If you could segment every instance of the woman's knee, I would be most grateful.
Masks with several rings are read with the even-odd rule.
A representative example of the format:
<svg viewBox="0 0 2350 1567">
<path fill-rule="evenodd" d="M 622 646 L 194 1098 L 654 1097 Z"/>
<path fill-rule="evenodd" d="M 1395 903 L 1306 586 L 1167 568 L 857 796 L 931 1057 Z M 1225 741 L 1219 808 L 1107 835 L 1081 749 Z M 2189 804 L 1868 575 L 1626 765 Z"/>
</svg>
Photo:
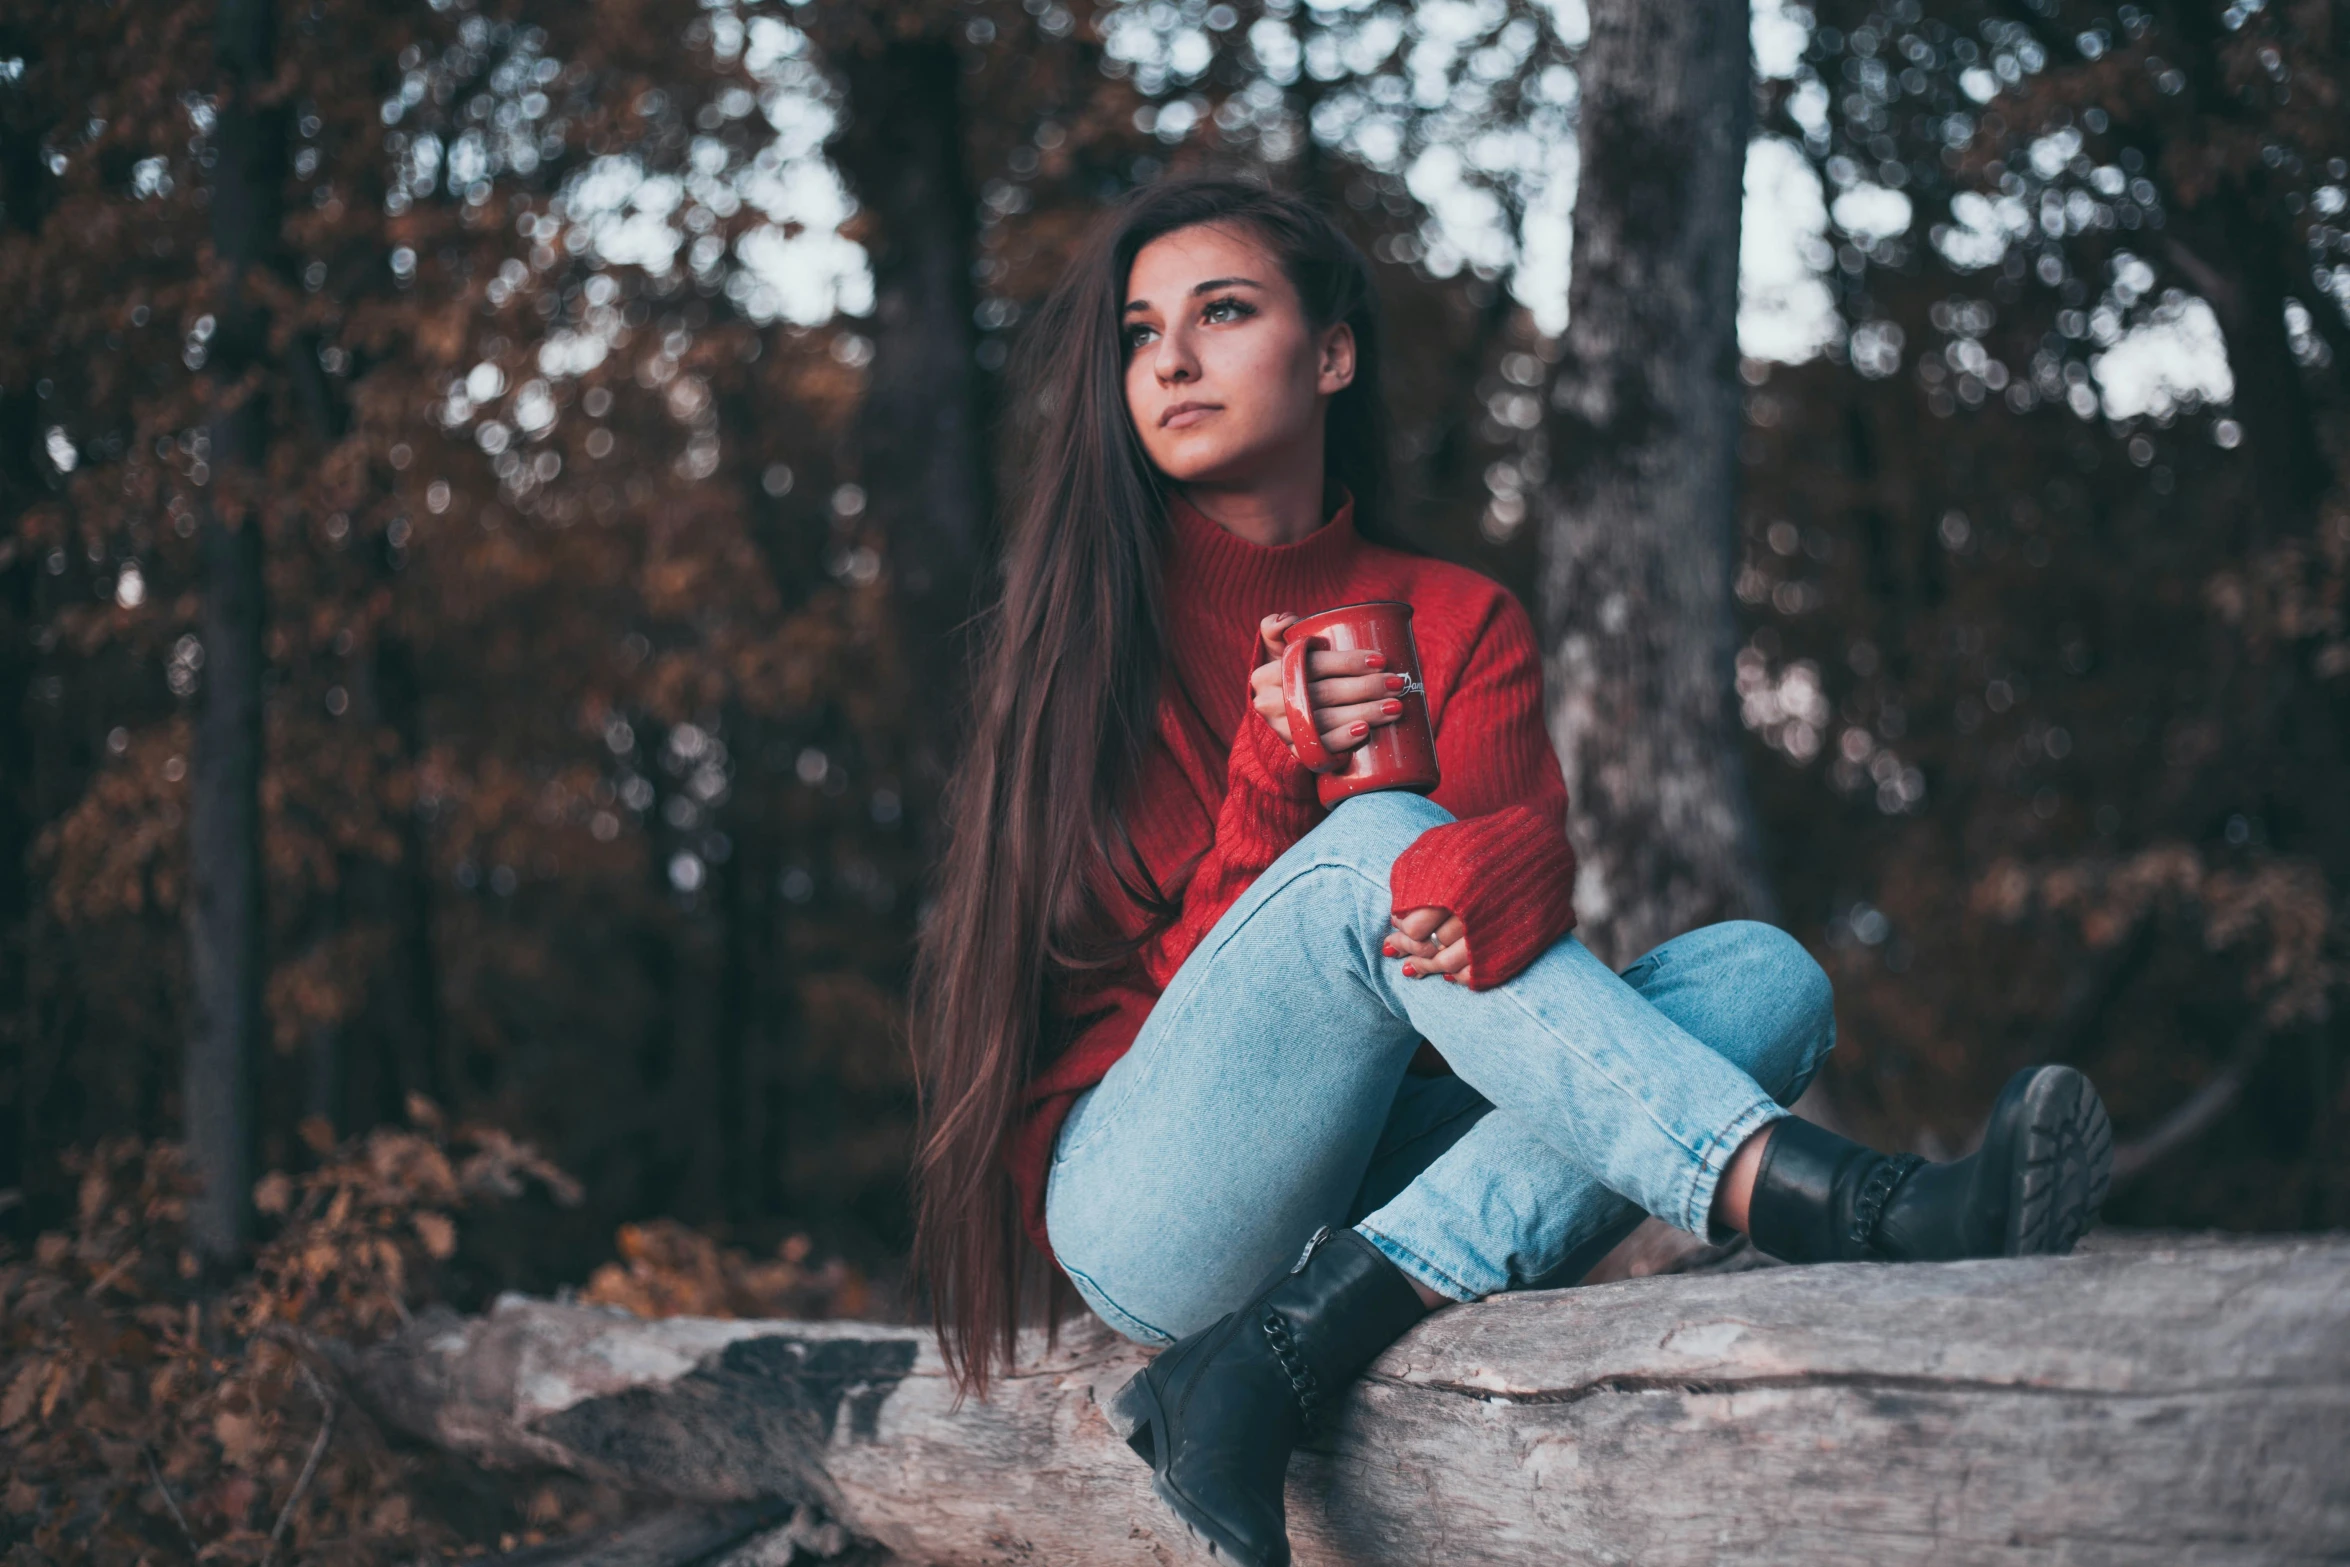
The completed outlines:
<svg viewBox="0 0 2350 1567">
<path fill-rule="evenodd" d="M 1396 858 L 1429 829 L 1455 820 L 1449 811 L 1424 796 L 1399 790 L 1383 790 L 1342 800 L 1300 843 L 1318 857 L 1342 862 L 1383 879 Z"/>
<path fill-rule="evenodd" d="M 1268 908 L 1314 909 L 1313 916 L 1286 927 L 1291 939 L 1315 942 L 1336 941 L 1348 952 L 1374 951 L 1388 933 L 1392 911 L 1388 887 L 1395 860 L 1430 828 L 1454 820 L 1449 812 L 1423 797 L 1394 790 L 1347 798 L 1301 840 L 1261 881 Z"/>
<path fill-rule="evenodd" d="M 1783 929 L 1759 922 L 1737 922 L 1754 971 L 1748 982 L 1767 1019 L 1762 1031 L 1770 1038 L 1774 1081 L 1765 1084 L 1782 1103 L 1791 1103 L 1806 1088 L 1835 1041 L 1833 983 L 1819 962 L 1802 943 Z"/>
<path fill-rule="evenodd" d="M 1721 921 L 1680 939 L 1698 950 L 1676 954 L 1675 968 L 1703 976 L 1728 1013 L 1713 1031 L 1715 1047 L 1729 1055 L 1781 1103 L 1792 1103 L 1808 1084 L 1834 1043 L 1833 987 L 1827 973 L 1802 943 L 1782 929 L 1761 921 Z"/>
<path fill-rule="evenodd" d="M 1087 1274 L 1073 1267 L 1063 1268 L 1079 1296 L 1100 1320 L 1131 1341 L 1162 1347 L 1175 1341 L 1175 1333 L 1131 1312 L 1114 1300 Z"/>
<path fill-rule="evenodd" d="M 1184 1225 L 1155 1224 L 1139 1213 L 1115 1225 L 1068 1222 L 1048 1226 L 1056 1260 L 1089 1310 L 1123 1336 L 1136 1342 L 1162 1346 L 1215 1320 L 1244 1300 L 1251 1287 L 1296 1251 L 1295 1245 L 1267 1247 L 1243 1225 L 1210 1240 L 1182 1232 Z"/>
</svg>

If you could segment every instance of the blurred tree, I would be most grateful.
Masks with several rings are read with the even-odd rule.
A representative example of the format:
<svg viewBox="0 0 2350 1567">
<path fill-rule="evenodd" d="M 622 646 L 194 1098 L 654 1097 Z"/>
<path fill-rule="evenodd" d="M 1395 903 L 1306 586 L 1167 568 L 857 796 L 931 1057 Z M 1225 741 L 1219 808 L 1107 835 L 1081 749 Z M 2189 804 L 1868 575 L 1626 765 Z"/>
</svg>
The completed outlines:
<svg viewBox="0 0 2350 1567">
<path fill-rule="evenodd" d="M 0 15 L 0 125 L 6 223 L 0 225 L 0 283 L 11 300 L 0 359 L 0 397 L 7 411 L 4 565 L 9 577 L 5 786 L 25 831 L 1 877 L 23 890 L 10 898 L 5 994 L 10 1183 L 30 1200 L 10 1208 L 11 1221 L 56 1211 L 65 1181 L 58 1156 L 87 1125 L 131 1125 L 159 1108 L 179 1060 L 166 1042 L 183 1036 L 184 1014 L 153 1009 L 158 987 L 142 962 L 156 937 L 179 945 L 176 897 L 164 921 L 132 914 L 122 949 L 82 948 L 69 939 L 59 898 L 36 867 L 58 822 L 87 800 L 89 757 L 106 753 L 107 727 L 68 705 L 69 675 L 117 698 L 122 683 L 104 655 L 118 598 L 144 601 L 144 578 L 108 570 L 118 534 L 72 526 L 74 493 L 87 479 L 85 458 L 122 457 L 130 447 L 135 402 L 154 421 L 199 419 L 192 396 L 164 397 L 155 360 L 177 363 L 177 347 L 140 332 L 158 273 L 183 272 L 196 253 L 191 231 L 141 221 L 147 214 L 91 199 L 101 174 L 127 186 L 133 161 L 120 151 L 145 139 L 157 118 L 173 115 L 185 34 L 209 21 L 210 8 L 156 7 L 135 17 L 19 6 Z M 136 1031 L 139 1045 L 95 1072 L 75 1046 L 95 1015 L 98 1028 Z M 95 805 L 100 815 L 126 814 L 147 837 L 176 836 L 179 820 L 120 797 Z M 136 508 L 144 495 L 135 456 L 104 507 Z M 74 439 L 88 407 L 103 408 L 106 430 L 92 450 Z M 119 962 L 96 986 L 87 979 Z"/>
<path fill-rule="evenodd" d="M 953 748 L 968 623 L 990 540 L 992 501 L 976 318 L 977 204 L 963 165 L 968 137 L 955 12 L 940 8 L 920 31 L 872 38 L 874 16 L 856 9 L 821 42 L 841 79 L 848 112 L 829 150 L 863 210 L 860 230 L 874 275 L 873 360 L 860 414 L 859 457 L 866 503 L 889 543 L 891 577 L 916 668 L 920 726 L 910 738 L 921 756 L 926 795 L 935 790 Z"/>
<path fill-rule="evenodd" d="M 47 493 L 36 387 L 20 361 L 0 385 L 0 535 L 0 756 L 9 759 L 0 768 L 0 1092 L 14 1113 L 0 1121 L 0 1189 L 22 1192 L 32 1131 L 26 1094 L 32 1020 L 21 999 L 27 996 L 29 935 L 36 895 L 28 862 L 32 838 L 42 817 L 33 769 L 33 684 L 37 668 L 34 646 L 40 571 L 37 553 L 27 546 L 21 520 Z M 0 227 L 10 236 L 12 253 L 40 229 L 47 188 L 39 150 L 48 128 L 19 77 L 0 84 Z M 0 58 L 39 60 L 42 42 L 15 16 L 0 24 Z"/>
<path fill-rule="evenodd" d="M 205 668 L 189 767 L 189 897 L 186 910 L 193 998 L 183 1070 L 183 1131 L 199 1192 L 191 1207 L 190 1236 L 200 1256 L 216 1267 L 237 1258 L 249 1237 L 256 1057 L 263 1043 L 262 699 L 264 602 L 262 516 L 254 496 L 268 470 L 272 407 L 271 323 L 263 292 L 281 284 L 282 171 L 288 159 L 290 107 L 275 89 L 277 17 L 268 0 L 221 0 L 212 42 L 219 83 L 213 113 L 217 150 L 208 185 L 216 305 L 209 348 L 208 437 L 212 484 L 196 487 L 203 570 L 200 644 Z"/>
<path fill-rule="evenodd" d="M 1536 503 L 1542 546 L 1541 632 L 1550 654 L 1548 704 L 1570 791 L 1570 833 L 1581 859 L 1576 898 L 1583 940 L 1618 967 L 1674 934 L 1713 920 L 1776 913 L 1761 869 L 1731 707 L 1732 603 L 1729 588 L 1737 472 L 1736 330 L 1742 170 L 1752 113 L 1745 5 L 1660 7 L 1600 0 L 1581 59 L 1581 156 L 1568 328 L 1551 393 L 1552 481 Z"/>
</svg>

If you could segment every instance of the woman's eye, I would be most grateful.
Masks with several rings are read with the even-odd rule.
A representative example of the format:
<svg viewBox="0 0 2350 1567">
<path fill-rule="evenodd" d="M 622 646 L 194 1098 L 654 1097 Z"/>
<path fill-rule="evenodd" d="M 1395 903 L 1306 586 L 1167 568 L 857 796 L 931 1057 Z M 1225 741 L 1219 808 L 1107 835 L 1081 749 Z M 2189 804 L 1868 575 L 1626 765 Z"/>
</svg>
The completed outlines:
<svg viewBox="0 0 2350 1567">
<path fill-rule="evenodd" d="M 1208 321 L 1241 319 L 1254 314 L 1253 308 L 1237 298 L 1227 297 L 1210 301 L 1202 310 L 1202 319 Z"/>
<path fill-rule="evenodd" d="M 1152 329 L 1144 326 L 1128 327 L 1123 335 L 1126 349 L 1131 352 L 1141 347 L 1151 334 Z"/>
</svg>

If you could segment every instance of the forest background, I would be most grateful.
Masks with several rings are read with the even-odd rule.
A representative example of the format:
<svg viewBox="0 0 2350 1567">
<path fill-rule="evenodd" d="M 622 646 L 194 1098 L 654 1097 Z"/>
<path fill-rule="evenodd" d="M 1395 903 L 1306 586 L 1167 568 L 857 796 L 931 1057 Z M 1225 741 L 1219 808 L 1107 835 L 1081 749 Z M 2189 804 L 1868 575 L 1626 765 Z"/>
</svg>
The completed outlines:
<svg viewBox="0 0 2350 1567">
<path fill-rule="evenodd" d="M 901 1010 L 952 723 L 960 620 L 987 576 L 1007 455 L 1006 349 L 1102 204 L 1169 170 L 1241 169 L 1325 201 L 1376 260 L 1390 320 L 1404 525 L 1419 545 L 1492 574 L 1535 608 L 1562 691 L 1624 619 L 1623 600 L 1578 589 L 1579 477 L 1608 455 L 1578 360 L 1578 223 L 1611 195 L 1586 121 L 1695 66 L 1659 56 L 1600 82 L 1580 0 L 495 1 L 6 0 L 0 18 L 0 1220 L 8 1248 L 0 1430 L 26 1459 L 5 1500 L 11 1541 L 63 1557 L 114 1529 L 148 1541 L 395 1540 L 426 1510 L 453 1548 L 587 1517 L 572 1493 L 402 1492 L 372 1449 L 278 1512 L 331 1399 L 267 1325 L 365 1336 L 426 1302 L 572 1287 L 635 1309 L 901 1311 L 912 1098 Z M 1719 690 L 1755 870 L 1693 900 L 1655 856 L 1611 871 L 1607 809 L 1580 806 L 1587 932 L 1619 964 L 1695 909 L 1776 916 L 1830 967 L 1842 1036 L 1823 1082 L 1836 1116 L 1879 1142 L 1951 1156 L 2015 1066 L 2066 1059 L 2097 1078 L 2124 1140 L 2111 1221 L 2278 1230 L 2350 1224 L 2350 1036 L 2340 1016 L 2350 904 L 2350 3 L 1767 2 L 1693 53 L 1732 48 L 1745 196 L 1736 354 L 1696 370 L 1736 407 Z M 1612 726 L 1557 720 L 1579 799 L 1607 800 Z M 192 1196 L 181 1141 L 226 1152 L 232 1178 Z"/>
</svg>

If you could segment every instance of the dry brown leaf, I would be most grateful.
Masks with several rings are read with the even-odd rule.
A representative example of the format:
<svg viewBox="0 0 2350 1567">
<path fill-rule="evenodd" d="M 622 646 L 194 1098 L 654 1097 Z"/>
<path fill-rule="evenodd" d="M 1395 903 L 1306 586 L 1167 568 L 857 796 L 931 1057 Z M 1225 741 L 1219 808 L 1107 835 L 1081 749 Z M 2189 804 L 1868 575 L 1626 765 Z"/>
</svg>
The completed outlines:
<svg viewBox="0 0 2350 1567">
<path fill-rule="evenodd" d="M 264 1215 L 280 1216 L 287 1212 L 291 1204 L 293 1189 L 291 1181 L 283 1172 L 272 1171 L 255 1184 L 254 1203 L 257 1210 Z"/>
<path fill-rule="evenodd" d="M 73 1367 L 62 1359 L 53 1364 L 39 1400 L 40 1417 L 45 1421 L 52 1416 L 61 1397 L 74 1380 Z"/>
<path fill-rule="evenodd" d="M 456 1229 L 450 1219 L 440 1213 L 426 1212 L 415 1215 L 412 1222 L 428 1253 L 436 1260 L 446 1260 L 455 1254 L 456 1246 Z"/>
<path fill-rule="evenodd" d="M 241 1465 L 252 1461 L 259 1453 L 262 1443 L 259 1420 L 251 1414 L 222 1409 L 214 1414 L 213 1434 L 230 1462 Z"/>
<path fill-rule="evenodd" d="M 49 1370 L 48 1362 L 36 1358 L 23 1365 L 9 1384 L 5 1395 L 0 1397 L 0 1429 L 11 1428 L 21 1423 L 31 1414 L 40 1391 L 42 1380 Z"/>
</svg>

